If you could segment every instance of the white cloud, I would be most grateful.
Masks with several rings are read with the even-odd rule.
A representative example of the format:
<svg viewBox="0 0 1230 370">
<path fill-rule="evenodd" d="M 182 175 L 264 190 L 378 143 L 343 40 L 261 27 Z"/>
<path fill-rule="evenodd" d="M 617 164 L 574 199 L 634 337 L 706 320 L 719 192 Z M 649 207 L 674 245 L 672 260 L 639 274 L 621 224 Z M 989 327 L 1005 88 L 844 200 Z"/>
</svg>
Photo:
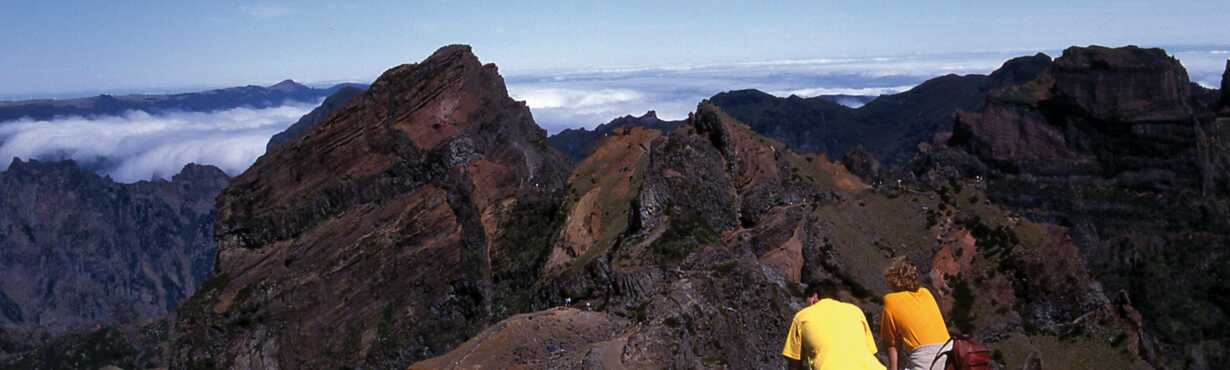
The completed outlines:
<svg viewBox="0 0 1230 370">
<path fill-rule="evenodd" d="M 905 91 L 914 87 L 914 85 L 901 85 L 903 86 L 881 87 L 853 88 L 835 87 L 821 87 L 797 89 L 781 91 L 769 91 L 768 93 L 781 97 L 787 97 L 791 95 L 795 95 L 801 97 L 811 97 L 823 95 L 846 95 L 875 96 L 893 94 Z"/>
<path fill-rule="evenodd" d="M 233 176 L 241 173 L 261 155 L 269 138 L 287 127 L 317 105 L 302 103 L 289 103 L 281 106 L 263 109 L 241 108 L 212 112 L 177 112 L 153 115 L 142 111 L 130 111 L 120 116 L 80 117 L 59 117 L 46 121 L 21 120 L 0 123 L 0 169 L 7 169 L 10 158 L 39 159 L 73 159 L 88 167 L 93 167 L 121 182 L 132 182 L 154 178 L 168 178 L 177 173 L 188 163 L 216 165 Z"/>
<path fill-rule="evenodd" d="M 642 95 L 636 91 L 628 89 L 610 89 L 584 90 L 560 88 L 521 88 L 515 86 L 509 91 L 513 98 L 519 100 L 524 100 L 529 107 L 537 109 L 544 108 L 548 109 L 561 108 L 581 109 L 590 108 L 641 99 Z"/>
</svg>

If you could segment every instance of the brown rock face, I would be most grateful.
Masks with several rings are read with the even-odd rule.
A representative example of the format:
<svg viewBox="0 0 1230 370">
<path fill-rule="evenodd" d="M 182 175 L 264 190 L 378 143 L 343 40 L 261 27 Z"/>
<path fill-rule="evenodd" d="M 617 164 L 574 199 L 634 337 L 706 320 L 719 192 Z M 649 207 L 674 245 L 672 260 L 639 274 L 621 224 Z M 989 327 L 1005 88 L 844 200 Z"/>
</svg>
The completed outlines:
<svg viewBox="0 0 1230 370">
<path fill-rule="evenodd" d="M 550 251 L 542 232 L 558 225 L 557 199 L 567 171 L 562 156 L 546 146 L 545 132 L 535 125 L 526 106 L 509 98 L 494 64 L 482 65 L 467 46 L 448 46 L 418 64 L 402 65 L 386 71 L 367 91 L 295 140 L 262 157 L 218 198 L 219 220 L 216 230 L 220 250 L 215 277 L 203 292 L 178 311 L 182 335 L 176 341 L 175 368 L 197 364 L 225 368 L 335 368 L 345 366 L 387 368 L 445 352 L 495 320 L 526 309 L 523 293 Z"/>
<path fill-rule="evenodd" d="M 53 162 L 15 160 L 8 170 L 0 174 L 0 335 L 5 329 L 32 330 L 55 334 L 87 326 L 127 323 L 165 315 L 190 296 L 209 275 L 216 249 L 209 230 L 214 220 L 213 199 L 227 183 L 227 176 L 218 168 L 190 164 L 170 181 L 146 181 L 122 185 L 80 168 L 73 161 Z M 33 337 L 26 337 L 23 346 L 36 344 Z"/>
<path fill-rule="evenodd" d="M 564 221 L 548 264 L 535 286 L 537 306 L 571 305 L 571 309 L 556 309 L 507 319 L 441 357 L 414 364 L 409 368 L 545 368 L 618 369 L 665 368 L 780 368 L 784 363 L 779 354 L 791 316 L 803 305 L 798 284 L 827 280 L 846 287 L 840 298 L 861 305 L 876 326 L 879 312 L 878 297 L 886 292 L 880 273 L 890 258 L 901 254 L 938 273 L 931 282 L 954 323 L 988 342 L 1001 343 L 1008 368 L 1018 368 L 1026 354 L 1036 352 L 1064 368 L 1080 368 L 1053 349 L 1040 347 L 1057 336 L 1080 331 L 1113 332 L 1120 321 L 1096 283 L 1091 282 L 1066 229 L 1013 221 L 1009 213 L 979 201 L 982 193 L 972 183 L 955 181 L 938 194 L 918 191 L 889 195 L 878 193 L 840 166 L 822 157 L 796 155 L 780 143 L 758 135 L 707 101 L 679 128 L 667 134 L 641 128 L 615 132 L 601 141 L 590 156 L 572 171 Z M 1107 359 L 1102 366 L 1139 365 L 1131 355 L 1119 355 L 1100 339 L 1075 335 L 1069 341 L 1083 346 L 1081 356 Z"/>
</svg>

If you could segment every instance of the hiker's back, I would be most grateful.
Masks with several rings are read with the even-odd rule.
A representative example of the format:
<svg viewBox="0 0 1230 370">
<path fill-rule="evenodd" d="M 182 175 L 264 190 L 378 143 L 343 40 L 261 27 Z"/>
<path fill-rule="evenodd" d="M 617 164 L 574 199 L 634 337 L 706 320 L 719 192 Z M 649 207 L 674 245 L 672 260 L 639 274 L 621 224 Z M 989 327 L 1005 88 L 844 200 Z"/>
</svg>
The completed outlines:
<svg viewBox="0 0 1230 370">
<path fill-rule="evenodd" d="M 917 290 L 889 293 L 884 298 L 884 314 L 882 318 L 882 324 L 881 335 L 888 340 L 900 339 L 907 349 L 911 350 L 924 345 L 942 344 L 951 338 L 935 298 L 927 288 L 920 286 Z"/>
<path fill-rule="evenodd" d="M 787 347 L 792 346 L 791 340 L 802 340 L 804 351 L 810 349 L 813 353 L 802 353 L 804 357 L 813 358 L 812 369 L 819 370 L 881 370 L 885 367 L 874 357 L 875 345 L 867 326 L 865 316 L 857 306 L 830 299 L 824 299 L 796 314 L 792 325 L 796 326 L 799 334 L 796 339 L 792 336 L 787 339 Z"/>
</svg>

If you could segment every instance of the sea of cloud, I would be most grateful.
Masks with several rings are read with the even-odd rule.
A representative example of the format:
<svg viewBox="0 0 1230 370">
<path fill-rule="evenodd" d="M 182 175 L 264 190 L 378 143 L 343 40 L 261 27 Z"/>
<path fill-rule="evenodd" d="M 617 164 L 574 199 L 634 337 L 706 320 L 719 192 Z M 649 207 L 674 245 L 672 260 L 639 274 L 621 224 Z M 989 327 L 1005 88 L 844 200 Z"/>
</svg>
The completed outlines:
<svg viewBox="0 0 1230 370">
<path fill-rule="evenodd" d="M 4 158 L 1 169 L 7 169 L 11 158 L 54 160 L 73 159 L 84 167 L 110 176 L 116 181 L 128 183 L 159 178 L 168 179 L 189 163 L 215 165 L 233 176 L 241 173 L 265 152 L 265 146 L 271 136 L 283 130 L 320 103 L 287 102 L 281 106 L 263 109 L 239 108 L 210 112 L 175 112 L 160 114 L 150 114 L 143 111 L 129 111 L 122 115 L 89 117 L 70 116 L 41 121 L 26 119 L 0 123 L 0 158 Z"/>
<path fill-rule="evenodd" d="M 905 91 L 931 78 L 948 74 L 989 74 L 1008 59 L 1043 52 L 1053 57 L 1061 56 L 1062 50 L 1003 50 L 998 51 L 857 58 L 836 58 L 760 61 L 718 64 L 613 68 L 559 71 L 554 70 L 509 72 L 506 78 L 511 96 L 530 105 L 537 122 L 551 133 L 578 127 L 591 128 L 623 115 L 638 115 L 654 109 L 663 119 L 682 119 L 702 100 L 724 91 L 753 88 L 779 96 L 855 95 L 874 96 Z M 1208 87 L 1218 87 L 1228 54 L 1225 48 L 1197 47 L 1166 48 L 1185 65 L 1193 81 Z M 861 102 L 847 99 L 843 104 L 857 106 Z"/>
</svg>

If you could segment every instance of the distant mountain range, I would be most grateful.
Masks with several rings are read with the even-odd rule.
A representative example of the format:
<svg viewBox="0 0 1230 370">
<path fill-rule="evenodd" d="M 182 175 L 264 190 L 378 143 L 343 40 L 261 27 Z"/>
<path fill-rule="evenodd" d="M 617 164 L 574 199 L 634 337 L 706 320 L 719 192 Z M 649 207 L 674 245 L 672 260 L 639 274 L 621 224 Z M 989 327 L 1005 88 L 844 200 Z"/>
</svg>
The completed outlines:
<svg viewBox="0 0 1230 370">
<path fill-rule="evenodd" d="M 187 93 L 159 95 L 101 95 L 93 97 L 57 100 L 48 99 L 0 102 L 0 122 L 26 118 L 37 120 L 47 120 L 57 116 L 83 116 L 116 115 L 131 110 L 138 110 L 153 114 L 170 111 L 213 111 L 240 107 L 263 108 L 279 106 L 288 101 L 314 102 L 346 87 L 364 87 L 360 84 L 344 83 L 325 88 L 311 88 L 289 79 L 270 86 L 257 86 L 253 85 Z"/>
<path fill-rule="evenodd" d="M 1049 55 L 1039 54 L 1011 59 L 989 75 L 947 75 L 931 79 L 905 92 L 877 97 L 856 108 L 834 103 L 841 101 L 831 96 L 804 98 L 794 96 L 781 98 L 756 90 L 739 90 L 717 94 L 711 100 L 729 114 L 748 124 L 759 133 L 782 141 L 799 151 L 825 154 L 832 158 L 840 158 L 856 147 L 863 147 L 880 161 L 890 165 L 900 165 L 912 157 L 919 143 L 943 143 L 951 134 L 957 112 L 970 112 L 979 110 L 984 106 L 987 94 L 993 90 L 1030 81 L 1048 68 L 1051 62 Z M 1209 109 L 1217 99 L 1215 91 L 1187 81 L 1196 109 Z"/>
<path fill-rule="evenodd" d="M 795 96 L 781 98 L 756 90 L 742 90 L 720 93 L 711 98 L 712 102 L 759 133 L 780 140 L 801 152 L 826 154 L 831 158 L 839 158 L 855 147 L 862 146 L 880 160 L 889 164 L 902 163 L 910 158 L 918 143 L 942 140 L 943 135 L 949 133 L 957 111 L 972 111 L 981 107 L 986 93 L 995 88 L 1030 80 L 1048 66 L 1052 59 L 1042 53 L 1034 56 L 1012 59 L 990 75 L 946 75 L 929 80 L 905 92 L 878 97 L 857 108 L 851 108 L 824 97 L 802 98 Z"/>
<path fill-rule="evenodd" d="M 629 115 L 617 118 L 607 123 L 599 125 L 593 129 L 582 128 L 566 129 L 549 137 L 549 143 L 556 149 L 566 154 L 574 161 L 578 161 L 587 156 L 602 137 L 609 135 L 617 129 L 625 129 L 635 127 L 650 128 L 668 132 L 679 126 L 684 121 L 665 121 L 658 118 L 656 112 L 651 110 L 639 117 Z M 849 107 L 860 107 L 877 98 L 877 96 L 849 95 L 821 95 L 809 99 L 825 101 Z"/>
</svg>

